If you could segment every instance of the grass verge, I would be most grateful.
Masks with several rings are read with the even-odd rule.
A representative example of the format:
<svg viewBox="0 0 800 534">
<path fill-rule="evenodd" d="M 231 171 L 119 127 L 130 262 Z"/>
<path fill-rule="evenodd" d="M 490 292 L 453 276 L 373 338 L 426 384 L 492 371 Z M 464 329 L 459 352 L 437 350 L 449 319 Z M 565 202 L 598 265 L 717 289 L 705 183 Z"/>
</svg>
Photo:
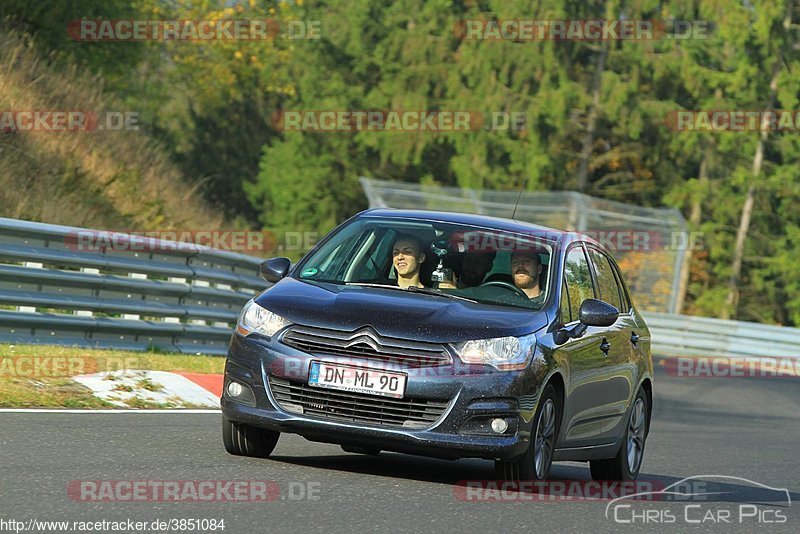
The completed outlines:
<svg viewBox="0 0 800 534">
<path fill-rule="evenodd" d="M 76 375 L 128 369 L 221 374 L 224 369 L 224 357 L 146 352 L 138 352 L 37 345 L 14 345 L 0 344 L 0 408 L 114 408 L 115 406 L 94 396 L 89 389 L 73 381 L 71 377 Z M 143 401 L 127 403 L 134 408 L 166 408 L 174 406 Z"/>
</svg>

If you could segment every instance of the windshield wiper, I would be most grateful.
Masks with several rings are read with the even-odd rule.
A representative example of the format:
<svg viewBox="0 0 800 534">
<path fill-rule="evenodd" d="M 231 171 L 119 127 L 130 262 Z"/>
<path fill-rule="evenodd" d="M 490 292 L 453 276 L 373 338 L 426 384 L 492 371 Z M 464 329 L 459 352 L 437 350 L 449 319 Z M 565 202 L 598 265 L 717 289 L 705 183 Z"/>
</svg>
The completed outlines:
<svg viewBox="0 0 800 534">
<path fill-rule="evenodd" d="M 473 303 L 478 303 L 478 301 L 476 300 L 460 296 L 442 292 L 438 290 L 430 288 L 411 286 L 405 289 L 398 286 L 387 285 L 372 283 L 347 282 L 347 285 L 352 285 L 364 287 L 370 287 L 406 291 L 431 295 L 440 296 L 453 299 L 461 300 Z"/>
<path fill-rule="evenodd" d="M 410 291 L 425 294 L 442 296 L 455 299 L 466 301 L 473 303 L 478 303 L 478 301 L 476 300 L 461 296 L 442 292 L 436 289 L 421 287 L 411 286 L 406 290 Z"/>
</svg>

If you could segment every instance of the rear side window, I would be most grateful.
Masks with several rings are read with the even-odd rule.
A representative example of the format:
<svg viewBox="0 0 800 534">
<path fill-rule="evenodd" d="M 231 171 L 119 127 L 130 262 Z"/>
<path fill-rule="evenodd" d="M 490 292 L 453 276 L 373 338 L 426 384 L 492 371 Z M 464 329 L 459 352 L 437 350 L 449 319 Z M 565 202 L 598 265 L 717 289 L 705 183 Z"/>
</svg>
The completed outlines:
<svg viewBox="0 0 800 534">
<path fill-rule="evenodd" d="M 570 320 L 578 320 L 580 305 L 585 299 L 594 298 L 593 286 L 588 263 L 582 247 L 574 246 L 568 253 L 565 262 L 564 271 L 565 281 L 567 288 L 571 313 Z M 564 307 L 562 304 L 562 314 Z"/>
<path fill-rule="evenodd" d="M 613 260 L 609 260 L 613 270 L 619 290 L 620 296 L 621 301 L 623 305 L 619 310 L 623 313 L 628 313 L 631 309 L 631 304 L 627 290 L 618 267 Z"/>
<path fill-rule="evenodd" d="M 620 296 L 620 290 L 610 262 L 606 255 L 593 248 L 588 248 L 589 254 L 591 258 L 600 299 L 614 306 L 620 311 L 624 311 Z"/>
</svg>

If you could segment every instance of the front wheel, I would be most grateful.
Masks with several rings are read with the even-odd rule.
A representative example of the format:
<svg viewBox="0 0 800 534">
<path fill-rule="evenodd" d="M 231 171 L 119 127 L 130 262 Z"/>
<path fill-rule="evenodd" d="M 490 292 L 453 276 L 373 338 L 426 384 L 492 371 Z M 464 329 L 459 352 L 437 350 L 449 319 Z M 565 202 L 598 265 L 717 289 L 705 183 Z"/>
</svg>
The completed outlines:
<svg viewBox="0 0 800 534">
<path fill-rule="evenodd" d="M 601 460 L 594 460 L 590 462 L 590 467 L 592 478 L 597 481 L 606 480 L 617 480 L 628 481 L 635 480 L 638 476 L 643 458 L 648 424 L 648 401 L 644 391 L 640 389 L 635 399 L 629 416 L 624 439 L 617 454 L 614 458 Z"/>
<path fill-rule="evenodd" d="M 517 459 L 509 461 L 497 460 L 495 464 L 497 477 L 502 480 L 515 481 L 527 480 L 542 481 L 548 478 L 553 458 L 561 414 L 560 400 L 553 385 L 549 384 L 544 389 L 534 418 L 533 435 L 527 451 Z"/>
<path fill-rule="evenodd" d="M 242 423 L 233 422 L 224 416 L 222 418 L 222 427 L 223 443 L 227 452 L 233 455 L 266 458 L 271 454 L 275 447 L 280 436 L 280 432 L 260 428 Z"/>
</svg>

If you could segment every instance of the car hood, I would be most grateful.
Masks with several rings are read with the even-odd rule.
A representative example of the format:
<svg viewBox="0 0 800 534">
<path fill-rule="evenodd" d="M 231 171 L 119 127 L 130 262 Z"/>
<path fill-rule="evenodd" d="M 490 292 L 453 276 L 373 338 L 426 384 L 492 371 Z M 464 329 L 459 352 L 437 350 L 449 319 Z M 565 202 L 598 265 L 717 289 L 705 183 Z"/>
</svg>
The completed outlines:
<svg viewBox="0 0 800 534">
<path fill-rule="evenodd" d="M 297 324 L 350 331 L 369 325 L 383 336 L 442 343 L 507 336 L 519 336 L 531 333 L 545 326 L 548 322 L 546 312 L 480 304 L 434 296 L 388 289 L 303 282 L 292 278 L 285 278 L 258 296 L 255 300 L 261 306 Z"/>
</svg>

